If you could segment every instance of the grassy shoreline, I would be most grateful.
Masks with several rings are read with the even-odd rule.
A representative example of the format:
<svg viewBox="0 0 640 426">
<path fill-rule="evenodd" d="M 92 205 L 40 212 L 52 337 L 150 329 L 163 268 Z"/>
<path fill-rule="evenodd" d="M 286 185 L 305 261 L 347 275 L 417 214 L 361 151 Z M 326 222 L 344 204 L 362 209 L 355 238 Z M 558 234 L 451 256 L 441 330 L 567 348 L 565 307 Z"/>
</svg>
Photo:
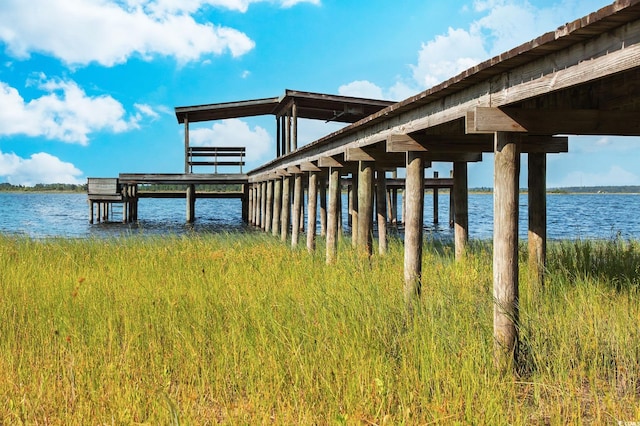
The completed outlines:
<svg viewBox="0 0 640 426">
<path fill-rule="evenodd" d="M 326 266 L 321 252 L 311 255 L 263 235 L 213 235 L 207 236 L 94 240 L 43 240 L 0 236 L 0 384 L 0 424 L 132 424 L 276 423 L 281 424 L 522 424 L 610 423 L 640 420 L 640 246 L 632 241 L 550 243 L 548 280 L 544 289 L 530 284 L 524 253 L 521 268 L 521 357 L 525 360 L 520 376 L 503 377 L 494 370 L 492 360 L 492 285 L 490 245 L 482 243 L 472 245 L 470 257 L 461 263 L 452 262 L 451 247 L 428 243 L 424 256 L 423 296 L 414 317 L 407 321 L 402 300 L 402 245 L 393 240 L 389 256 L 362 259 L 347 245 L 340 245 L 337 265 Z"/>
</svg>

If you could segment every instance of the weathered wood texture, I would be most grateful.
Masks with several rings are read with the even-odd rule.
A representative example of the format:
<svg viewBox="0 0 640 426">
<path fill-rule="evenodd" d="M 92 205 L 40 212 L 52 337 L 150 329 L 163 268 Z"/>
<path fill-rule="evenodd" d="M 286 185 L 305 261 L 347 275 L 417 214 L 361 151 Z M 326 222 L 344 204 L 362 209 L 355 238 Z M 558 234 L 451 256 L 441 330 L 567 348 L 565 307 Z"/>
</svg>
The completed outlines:
<svg viewBox="0 0 640 426">
<path fill-rule="evenodd" d="M 546 209 L 546 154 L 528 154 L 528 204 L 529 208 L 528 223 L 528 238 L 529 270 L 534 274 L 532 282 L 536 282 L 540 285 L 544 285 L 544 276 L 546 265 L 546 228 L 547 224 Z"/>
<path fill-rule="evenodd" d="M 303 190 L 302 173 L 297 173 L 299 174 L 294 175 L 294 192 L 293 196 L 292 219 L 292 233 L 291 246 L 295 248 L 298 244 L 299 240 L 301 216 L 301 212 L 303 196 Z"/>
<path fill-rule="evenodd" d="M 276 178 L 274 185 L 273 213 L 272 222 L 272 234 L 274 237 L 280 235 L 280 227 L 281 223 L 280 218 L 282 207 L 282 178 Z"/>
<path fill-rule="evenodd" d="M 495 136 L 494 173 L 494 233 L 493 274 L 495 362 L 498 367 L 505 368 L 512 365 L 518 349 L 518 336 L 519 314 L 518 302 L 519 298 L 518 263 L 518 223 L 520 154 L 519 149 L 519 135 L 513 133 L 497 132 Z"/>
<path fill-rule="evenodd" d="M 326 263 L 329 264 L 335 262 L 336 258 L 337 250 L 338 228 L 340 212 L 340 197 L 341 193 L 340 174 L 340 168 L 331 168 L 329 171 L 329 193 L 327 217 L 326 251 Z"/>
<path fill-rule="evenodd" d="M 356 244 L 359 250 L 370 256 L 372 254 L 373 214 L 373 184 L 374 162 L 370 161 L 359 161 L 358 184 L 358 212 Z"/>
<path fill-rule="evenodd" d="M 459 260 L 465 256 L 469 237 L 468 214 L 468 176 L 467 163 L 461 162 L 455 162 L 453 165 L 454 185 L 450 195 L 453 202 L 454 217 L 453 215 L 454 227 L 455 253 L 455 258 Z"/>
<path fill-rule="evenodd" d="M 313 171 L 309 172 L 308 181 L 308 196 L 307 219 L 307 235 L 306 245 L 309 252 L 315 251 L 316 239 L 317 204 L 318 184 L 318 178 L 319 172 Z"/>
<path fill-rule="evenodd" d="M 290 202 L 291 188 L 291 177 L 286 175 L 283 179 L 282 199 L 281 220 L 281 239 L 283 242 L 287 240 L 289 230 L 291 206 Z"/>
<path fill-rule="evenodd" d="M 388 249 L 387 226 L 388 219 L 387 216 L 387 196 L 386 175 L 384 170 L 377 169 L 376 172 L 376 222 L 378 230 L 378 252 L 382 255 L 386 254 Z"/>
<path fill-rule="evenodd" d="M 421 295 L 422 263 L 423 225 L 424 203 L 424 172 L 423 159 L 420 153 L 407 152 L 406 185 L 404 196 L 406 203 L 405 236 L 404 267 L 404 295 L 407 306 L 410 310 L 416 298 Z"/>
</svg>

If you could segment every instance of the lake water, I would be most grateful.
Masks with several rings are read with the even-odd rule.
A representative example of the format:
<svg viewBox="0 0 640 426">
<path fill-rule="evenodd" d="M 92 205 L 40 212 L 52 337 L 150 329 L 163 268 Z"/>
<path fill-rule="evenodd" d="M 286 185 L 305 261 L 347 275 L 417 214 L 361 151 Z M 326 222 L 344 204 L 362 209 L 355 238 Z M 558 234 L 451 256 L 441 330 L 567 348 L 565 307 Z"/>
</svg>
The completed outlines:
<svg viewBox="0 0 640 426">
<path fill-rule="evenodd" d="M 0 193 L 0 234 L 23 235 L 35 238 L 58 237 L 72 238 L 103 237 L 129 235 L 155 235 L 241 231 L 249 229 L 241 222 L 241 200 L 228 199 L 202 199 L 196 201 L 196 222 L 192 225 L 185 224 L 186 207 L 184 199 L 142 199 L 139 203 L 139 220 L 137 224 L 108 223 L 88 224 L 88 207 L 85 194 L 9 193 Z M 619 235 L 625 239 L 640 239 L 640 194 L 550 194 L 547 198 L 548 239 L 610 239 Z M 471 239 L 492 239 L 493 225 L 493 198 L 491 194 L 469 194 L 469 230 Z M 428 192 L 425 196 L 425 230 L 428 237 L 445 240 L 453 238 L 453 232 L 448 226 L 449 210 L 449 200 L 447 192 L 439 196 L 439 225 L 433 225 L 433 196 Z M 527 194 L 520 196 L 520 237 L 527 238 Z M 117 206 L 115 218 L 122 217 Z M 344 212 L 343 221 L 346 230 L 347 218 Z M 346 195 L 343 202 L 346 207 Z"/>
</svg>

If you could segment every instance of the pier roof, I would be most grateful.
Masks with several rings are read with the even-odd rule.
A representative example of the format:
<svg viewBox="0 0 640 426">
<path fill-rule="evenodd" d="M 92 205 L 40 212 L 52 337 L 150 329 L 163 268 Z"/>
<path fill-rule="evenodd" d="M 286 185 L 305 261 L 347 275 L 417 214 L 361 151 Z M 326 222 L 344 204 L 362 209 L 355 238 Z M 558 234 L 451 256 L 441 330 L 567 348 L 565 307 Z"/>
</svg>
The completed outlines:
<svg viewBox="0 0 640 426">
<path fill-rule="evenodd" d="M 298 117 L 311 119 L 349 123 L 354 123 L 393 104 L 392 101 L 363 98 L 307 92 L 286 89 L 282 96 L 276 97 L 201 105 L 176 107 L 175 112 L 178 123 L 183 123 L 186 117 L 189 122 L 196 122 L 264 115 L 273 115 L 280 116 L 286 114 L 292 104 L 296 105 Z"/>
</svg>

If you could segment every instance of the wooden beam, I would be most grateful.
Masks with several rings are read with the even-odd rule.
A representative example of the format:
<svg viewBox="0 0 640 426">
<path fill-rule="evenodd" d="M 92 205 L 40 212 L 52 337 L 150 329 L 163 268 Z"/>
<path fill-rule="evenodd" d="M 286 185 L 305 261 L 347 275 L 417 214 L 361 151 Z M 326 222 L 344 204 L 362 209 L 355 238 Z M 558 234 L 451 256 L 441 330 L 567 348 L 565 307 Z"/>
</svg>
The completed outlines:
<svg viewBox="0 0 640 426">
<path fill-rule="evenodd" d="M 407 134 L 393 134 L 386 137 L 386 151 L 389 152 L 412 152 L 410 151 L 425 152 L 429 150 L 419 142 L 413 137 Z"/>
<path fill-rule="evenodd" d="M 316 172 L 321 170 L 320 168 L 313 163 L 308 161 L 306 161 L 301 163 L 299 167 L 301 171 L 306 172 Z"/>
<path fill-rule="evenodd" d="M 375 161 L 376 159 L 375 157 L 365 150 L 361 148 L 348 148 L 345 152 L 345 161 Z"/>
<path fill-rule="evenodd" d="M 344 167 L 344 163 L 340 161 L 338 161 L 335 157 L 331 156 L 328 156 L 324 157 L 320 157 L 318 160 L 318 167 L 323 167 L 340 168 Z"/>
<path fill-rule="evenodd" d="M 597 135 L 640 136 L 640 111 L 601 110 L 595 109 L 526 109 L 511 107 L 506 107 L 501 109 L 509 118 L 520 123 L 532 133 L 545 134 L 556 134 Z"/>
<path fill-rule="evenodd" d="M 302 173 L 302 171 L 299 166 L 292 165 L 292 166 L 287 167 L 287 173 L 296 175 Z"/>
<path fill-rule="evenodd" d="M 466 112 L 466 134 L 506 132 L 527 132 L 527 129 L 508 115 L 498 108 L 488 107 L 477 107 L 473 110 Z"/>
<path fill-rule="evenodd" d="M 426 153 L 428 159 L 430 154 L 437 154 L 441 157 L 433 157 L 433 161 L 456 161 L 456 157 L 452 156 L 450 160 L 438 160 L 434 158 L 446 158 L 441 155 L 448 154 L 493 152 L 493 135 L 488 133 L 481 134 L 453 135 L 435 135 L 425 134 L 403 135 L 393 135 L 387 139 L 387 152 L 404 152 L 413 151 Z M 558 153 L 568 152 L 568 137 L 564 136 L 530 135 L 526 135 L 521 141 L 521 153 L 527 153 L 531 152 Z M 468 160 L 472 162 L 481 160 Z"/>
</svg>

